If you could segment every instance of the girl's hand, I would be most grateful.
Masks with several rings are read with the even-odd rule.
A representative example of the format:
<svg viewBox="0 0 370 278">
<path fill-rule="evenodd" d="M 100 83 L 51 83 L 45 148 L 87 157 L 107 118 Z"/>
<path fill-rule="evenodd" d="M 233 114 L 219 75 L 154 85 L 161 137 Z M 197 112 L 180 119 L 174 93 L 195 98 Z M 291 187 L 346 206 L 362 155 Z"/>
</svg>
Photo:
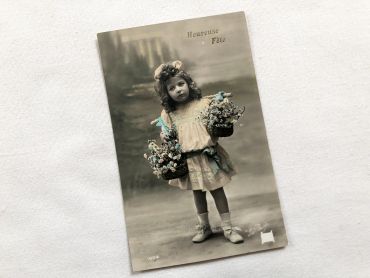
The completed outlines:
<svg viewBox="0 0 370 278">
<path fill-rule="evenodd" d="M 160 134 L 160 137 L 163 142 L 167 142 L 165 138 L 165 135 L 162 131 Z"/>
</svg>

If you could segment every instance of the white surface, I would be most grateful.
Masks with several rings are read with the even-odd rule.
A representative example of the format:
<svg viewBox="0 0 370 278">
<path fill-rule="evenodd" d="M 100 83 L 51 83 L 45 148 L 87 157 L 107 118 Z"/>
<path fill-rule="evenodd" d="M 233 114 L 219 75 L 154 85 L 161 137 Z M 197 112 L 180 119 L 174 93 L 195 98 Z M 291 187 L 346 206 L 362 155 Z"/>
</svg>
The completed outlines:
<svg viewBox="0 0 370 278">
<path fill-rule="evenodd" d="M 72 1 L 18 1 L 2 0 L 0 12 L 0 95 L 0 277 L 127 277 L 131 275 L 118 171 L 106 95 L 96 41 L 97 32 L 243 10 L 247 13 L 254 59 L 267 131 L 289 242 L 285 249 L 142 273 L 133 277 L 217 277 L 370 277 L 370 169 L 370 92 L 370 1 L 336 1 L 183 1 Z"/>
</svg>

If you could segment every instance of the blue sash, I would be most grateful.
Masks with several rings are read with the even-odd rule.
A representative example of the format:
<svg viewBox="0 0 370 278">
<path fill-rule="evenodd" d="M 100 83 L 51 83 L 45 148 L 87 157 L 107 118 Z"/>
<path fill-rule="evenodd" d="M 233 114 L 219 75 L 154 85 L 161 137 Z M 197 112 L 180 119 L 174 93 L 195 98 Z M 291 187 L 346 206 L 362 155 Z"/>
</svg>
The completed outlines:
<svg viewBox="0 0 370 278">
<path fill-rule="evenodd" d="M 212 146 L 199 150 L 185 153 L 187 158 L 189 158 L 197 155 L 204 154 L 208 157 L 213 174 L 217 174 L 218 170 L 222 169 L 226 172 L 228 172 L 231 170 L 228 164 L 225 163 L 218 154 L 216 150 L 216 146 Z"/>
</svg>

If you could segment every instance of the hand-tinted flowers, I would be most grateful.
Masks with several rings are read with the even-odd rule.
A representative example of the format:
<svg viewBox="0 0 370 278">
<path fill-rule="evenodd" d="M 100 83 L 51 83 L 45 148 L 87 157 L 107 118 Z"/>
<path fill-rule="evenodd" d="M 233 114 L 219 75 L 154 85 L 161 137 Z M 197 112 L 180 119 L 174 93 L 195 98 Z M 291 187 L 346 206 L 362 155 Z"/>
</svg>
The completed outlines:
<svg viewBox="0 0 370 278">
<path fill-rule="evenodd" d="M 155 140 L 148 140 L 148 149 L 151 154 L 144 154 L 144 158 L 146 158 L 149 162 L 154 174 L 159 178 L 163 174 L 167 173 L 168 171 L 175 172 L 177 167 L 183 160 L 181 153 L 181 147 L 178 141 L 177 137 L 177 133 L 175 129 L 170 129 L 168 133 L 165 136 L 165 142 L 161 143 L 161 145 L 158 145 Z"/>
<path fill-rule="evenodd" d="M 219 94 L 215 95 L 207 109 L 201 112 L 199 117 L 203 124 L 210 130 L 215 127 L 228 128 L 232 127 L 234 123 L 236 123 L 243 114 L 246 107 L 241 108 L 237 106 L 233 103 L 226 97 L 219 93 Z"/>
</svg>

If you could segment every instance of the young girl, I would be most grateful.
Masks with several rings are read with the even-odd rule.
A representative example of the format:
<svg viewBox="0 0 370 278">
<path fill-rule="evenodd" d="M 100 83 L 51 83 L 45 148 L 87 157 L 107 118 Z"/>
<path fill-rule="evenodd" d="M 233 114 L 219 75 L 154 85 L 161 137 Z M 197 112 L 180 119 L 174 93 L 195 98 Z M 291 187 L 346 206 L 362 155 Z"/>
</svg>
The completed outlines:
<svg viewBox="0 0 370 278">
<path fill-rule="evenodd" d="M 164 108 L 161 113 L 161 119 L 169 128 L 176 127 L 179 142 L 183 152 L 186 156 L 189 173 L 185 177 L 170 180 L 169 184 L 184 190 L 192 190 L 195 204 L 198 215 L 199 224 L 197 226 L 197 234 L 191 239 L 195 244 L 204 241 L 212 235 L 212 231 L 209 223 L 206 196 L 206 192 L 209 191 L 214 199 L 216 206 L 221 218 L 222 228 L 224 232 L 224 236 L 233 243 L 238 243 L 243 242 L 243 238 L 231 225 L 228 203 L 223 187 L 225 185 L 231 181 L 231 176 L 235 175 L 235 171 L 227 153 L 218 143 L 218 137 L 211 137 L 198 117 L 200 112 L 207 108 L 211 100 L 210 98 L 202 97 L 200 90 L 190 76 L 183 69 L 181 61 L 176 61 L 166 64 L 161 64 L 155 71 L 154 78 L 156 81 L 156 91 L 161 100 L 161 103 Z M 162 141 L 165 134 L 161 133 Z"/>
</svg>

